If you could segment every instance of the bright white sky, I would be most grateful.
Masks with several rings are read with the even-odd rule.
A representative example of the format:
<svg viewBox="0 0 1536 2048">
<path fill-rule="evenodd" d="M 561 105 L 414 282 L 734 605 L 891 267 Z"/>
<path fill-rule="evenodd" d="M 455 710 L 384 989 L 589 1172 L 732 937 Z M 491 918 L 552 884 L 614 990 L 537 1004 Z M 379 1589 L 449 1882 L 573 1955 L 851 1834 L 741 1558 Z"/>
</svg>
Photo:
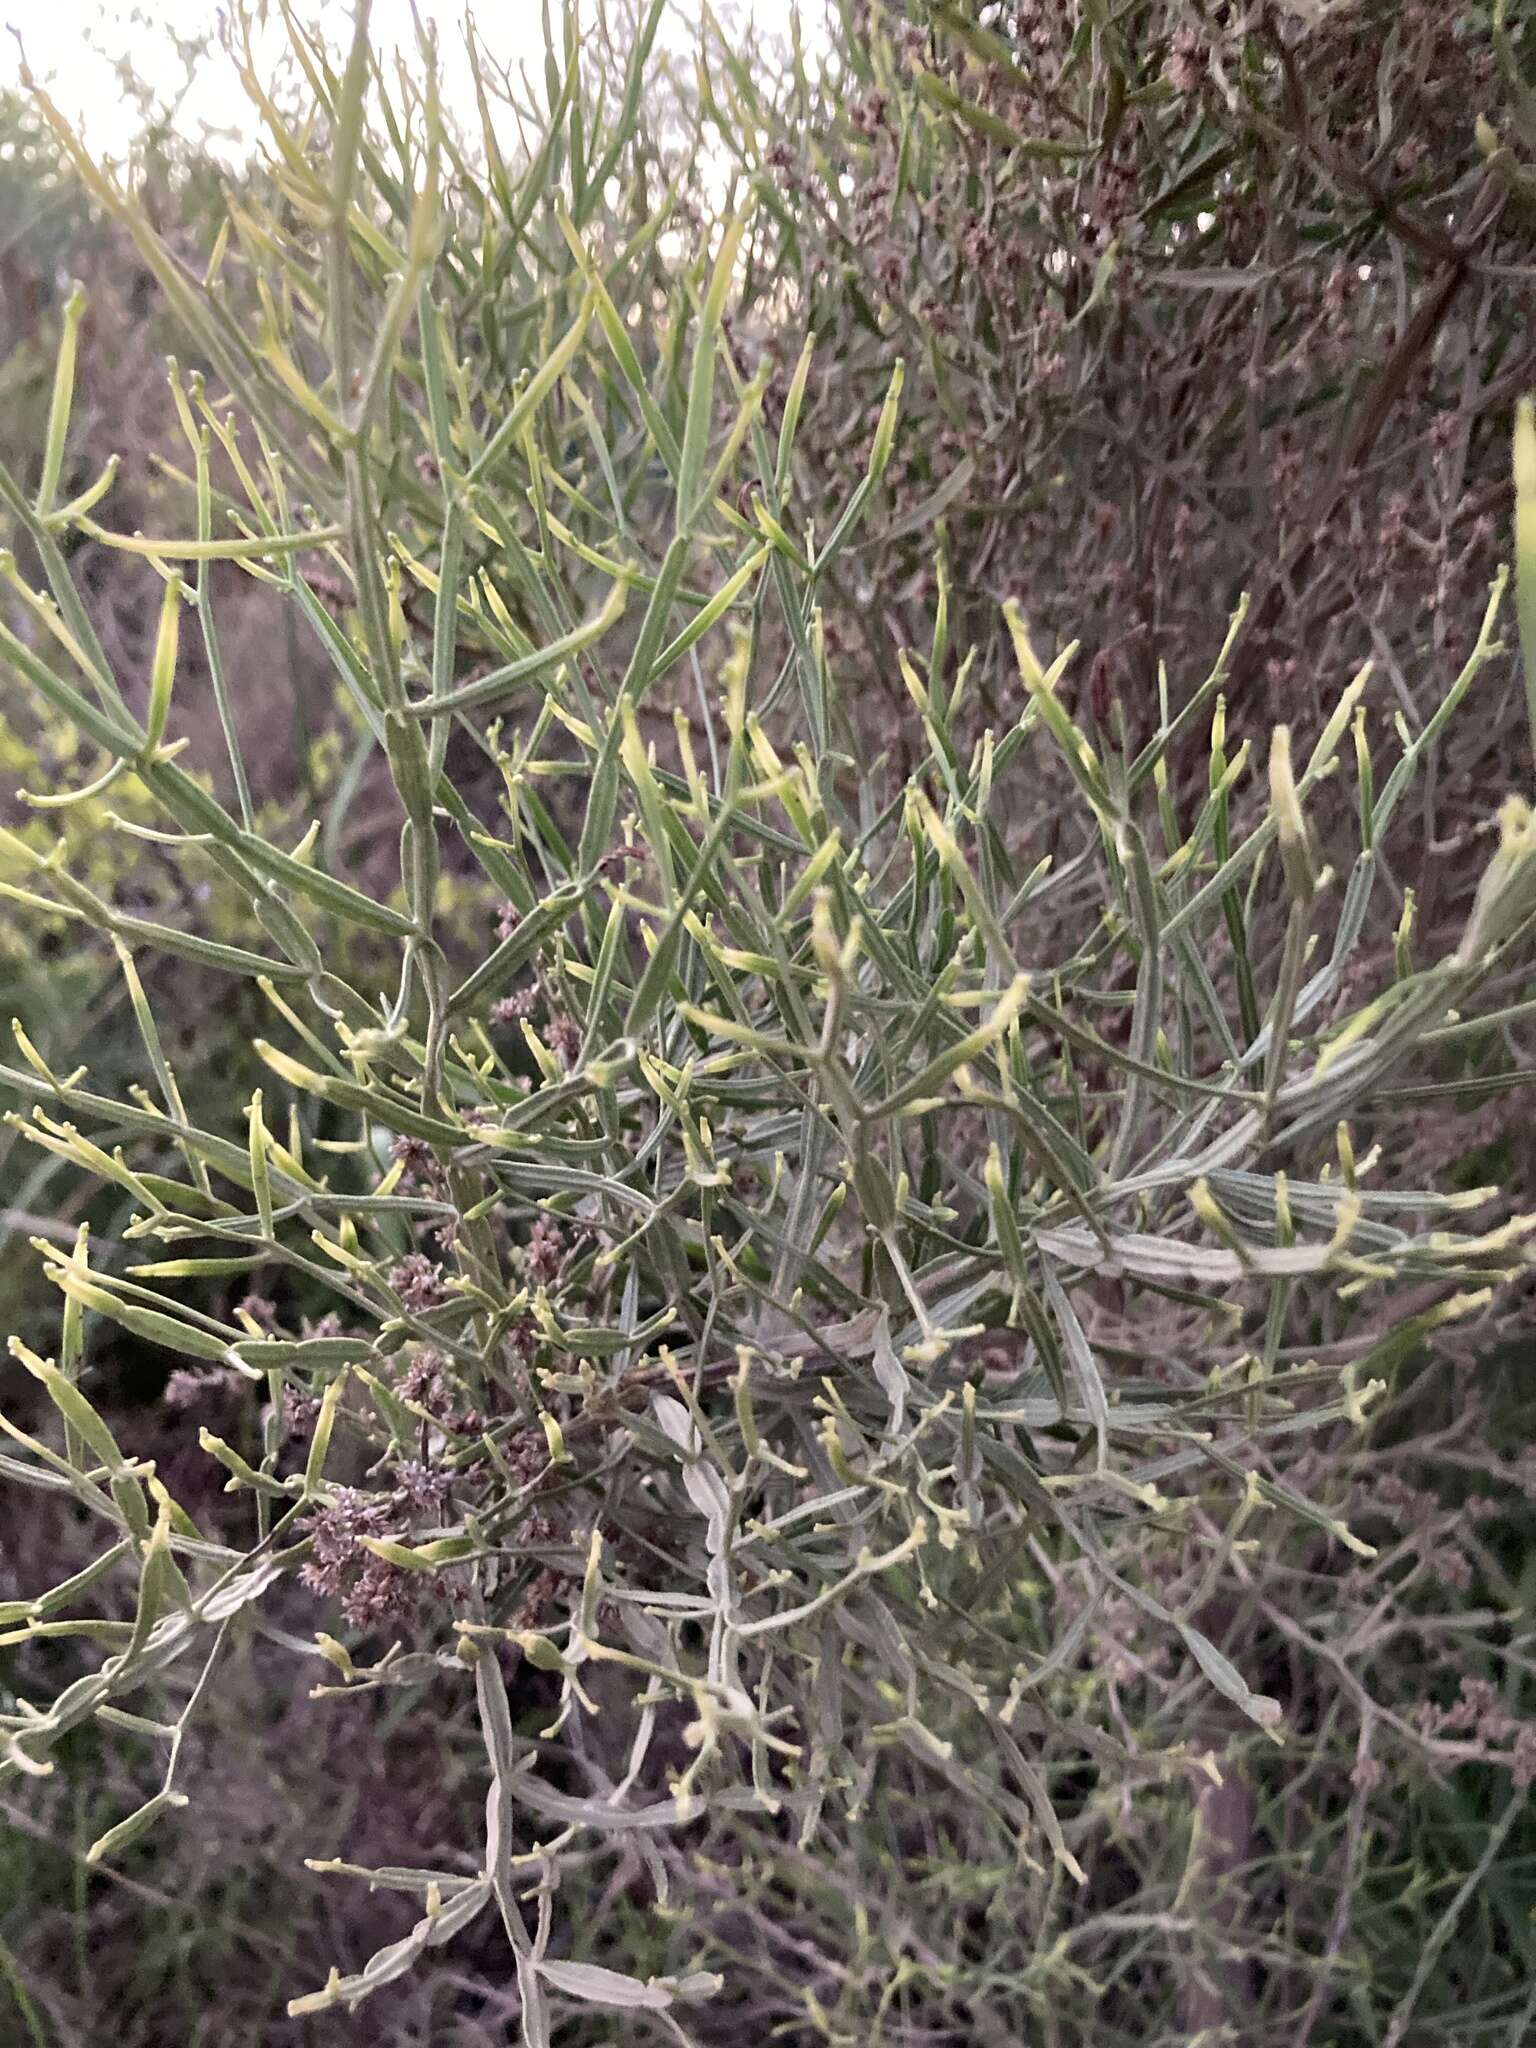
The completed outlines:
<svg viewBox="0 0 1536 2048">
<path fill-rule="evenodd" d="M 110 0 L 0 0 L 0 23 L 20 32 L 28 64 L 66 114 L 83 126 L 86 139 L 97 155 L 122 155 L 137 130 L 137 111 L 123 95 L 113 62 L 128 53 L 138 74 L 158 89 L 173 91 L 185 75 L 170 38 L 197 36 L 212 27 L 221 13 L 213 0 L 134 0 L 114 6 Z M 202 128 L 235 130 L 223 149 L 242 155 L 253 134 L 247 103 L 227 60 L 216 50 L 202 64 L 180 109 L 177 126 L 195 136 Z M 542 59 L 543 41 L 538 0 L 481 0 L 474 12 L 482 40 L 500 62 Z M 420 15 L 438 28 L 445 101 L 473 118 L 474 103 L 460 30 L 467 0 L 418 0 Z M 410 0 L 374 0 L 370 28 L 376 47 L 416 50 Z M 338 46 L 349 37 L 352 10 L 346 0 L 300 0 L 295 10 L 305 21 L 320 20 Z M 744 12 L 763 30 L 787 29 L 795 0 L 742 0 L 738 10 L 716 4 L 718 13 Z M 7 32 L 0 40 L 0 87 L 15 84 L 20 66 L 15 37 Z M 695 9 L 690 0 L 673 0 L 672 44 L 686 44 Z M 270 52 L 273 64 L 284 40 L 280 24 L 268 27 L 257 49 Z M 808 25 L 822 14 L 820 0 L 801 0 L 801 12 Z"/>
</svg>

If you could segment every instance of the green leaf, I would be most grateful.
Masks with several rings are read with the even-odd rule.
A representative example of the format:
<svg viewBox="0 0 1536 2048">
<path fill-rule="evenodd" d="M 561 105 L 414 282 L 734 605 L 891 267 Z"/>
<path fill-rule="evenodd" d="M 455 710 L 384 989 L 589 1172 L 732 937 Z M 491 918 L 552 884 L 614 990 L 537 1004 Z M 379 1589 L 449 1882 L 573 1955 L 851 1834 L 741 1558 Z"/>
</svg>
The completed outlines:
<svg viewBox="0 0 1536 2048">
<path fill-rule="evenodd" d="M 1525 396 L 1517 406 L 1514 440 L 1515 522 L 1515 569 L 1518 624 L 1533 752 L 1536 752 L 1536 402 Z"/>
</svg>

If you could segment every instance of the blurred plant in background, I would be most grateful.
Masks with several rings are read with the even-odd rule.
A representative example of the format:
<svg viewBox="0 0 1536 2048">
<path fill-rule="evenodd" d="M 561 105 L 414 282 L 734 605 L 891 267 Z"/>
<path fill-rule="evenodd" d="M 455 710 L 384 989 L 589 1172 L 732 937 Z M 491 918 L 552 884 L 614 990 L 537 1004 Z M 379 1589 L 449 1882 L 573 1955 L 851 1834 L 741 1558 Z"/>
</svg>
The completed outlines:
<svg viewBox="0 0 1536 2048">
<path fill-rule="evenodd" d="M 1536 429 L 1525 423 L 1515 604 L 1503 597 L 1511 411 L 1530 374 L 1529 54 L 1499 8 L 1240 12 L 1154 0 L 1120 9 L 845 8 L 821 65 L 702 16 L 696 68 L 668 56 L 661 4 L 560 14 L 538 87 L 477 58 L 470 132 L 443 113 L 430 52 L 396 70 L 289 22 L 289 84 L 273 87 L 235 10 L 228 40 L 267 133 L 263 161 L 234 175 L 154 128 L 131 186 L 97 164 L 40 95 L 7 108 L 6 403 L 0 967 L 20 1023 L 5 1093 L 4 1817 L 3 1987 L 30 2042 L 449 2040 L 926 2041 L 1520 2042 L 1534 2019 L 1528 1338 L 1530 817 L 1530 730 L 1508 634 L 1536 641 Z"/>
</svg>

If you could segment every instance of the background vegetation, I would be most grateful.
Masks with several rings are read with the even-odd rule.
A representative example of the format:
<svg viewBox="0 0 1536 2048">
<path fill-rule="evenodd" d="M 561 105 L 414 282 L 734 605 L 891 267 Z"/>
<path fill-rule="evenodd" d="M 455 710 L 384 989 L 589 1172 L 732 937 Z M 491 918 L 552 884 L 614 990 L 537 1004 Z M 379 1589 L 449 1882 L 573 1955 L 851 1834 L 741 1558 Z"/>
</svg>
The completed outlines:
<svg viewBox="0 0 1536 2048">
<path fill-rule="evenodd" d="M 479 73 L 480 106 L 461 134 L 429 79 L 293 28 L 286 76 L 244 75 L 268 140 L 235 175 L 153 118 L 130 178 L 102 169 L 36 94 L 3 108 L 0 974 L 21 1033 L 0 1074 L 0 1297 L 20 1348 L 5 1369 L 2 2002 L 28 2042 L 277 2043 L 663 2040 L 1520 2043 L 1536 2019 L 1529 1286 L 1530 828 L 1531 739 L 1517 625 L 1536 635 L 1536 474 L 1514 594 L 1510 438 L 1534 369 L 1532 32 L 1497 6 L 1080 5 L 844 7 L 820 59 L 703 16 L 695 64 L 667 56 L 659 7 L 559 14 L 540 78 Z"/>
</svg>

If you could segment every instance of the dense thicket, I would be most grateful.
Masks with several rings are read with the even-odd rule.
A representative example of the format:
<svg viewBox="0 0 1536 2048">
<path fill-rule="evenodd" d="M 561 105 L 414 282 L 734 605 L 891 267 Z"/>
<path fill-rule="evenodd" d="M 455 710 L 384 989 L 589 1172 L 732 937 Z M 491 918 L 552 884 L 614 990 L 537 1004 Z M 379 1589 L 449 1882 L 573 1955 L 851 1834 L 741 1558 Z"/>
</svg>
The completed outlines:
<svg viewBox="0 0 1536 2048">
<path fill-rule="evenodd" d="M 0 1076 L 0 1287 L 13 1347 L 3 1397 L 5 1898 L 0 1991 L 30 2041 L 577 2041 L 1120 2042 L 1518 2043 L 1534 2019 L 1528 1302 L 1531 728 L 1515 644 L 1536 637 L 1536 435 L 1527 425 L 1518 594 L 1506 590 L 1514 402 L 1531 380 L 1535 141 L 1528 28 L 1492 8 L 1083 2 L 1079 7 L 847 6 L 808 49 L 704 18 L 691 64 L 654 7 L 566 10 L 536 80 L 475 63 L 476 107 L 443 111 L 427 48 L 402 69 L 299 29 L 277 81 L 230 30 L 266 156 L 234 175 L 161 128 L 125 183 L 34 94 L 6 109 L 0 665 L 0 967 L 19 1026 Z"/>
</svg>

